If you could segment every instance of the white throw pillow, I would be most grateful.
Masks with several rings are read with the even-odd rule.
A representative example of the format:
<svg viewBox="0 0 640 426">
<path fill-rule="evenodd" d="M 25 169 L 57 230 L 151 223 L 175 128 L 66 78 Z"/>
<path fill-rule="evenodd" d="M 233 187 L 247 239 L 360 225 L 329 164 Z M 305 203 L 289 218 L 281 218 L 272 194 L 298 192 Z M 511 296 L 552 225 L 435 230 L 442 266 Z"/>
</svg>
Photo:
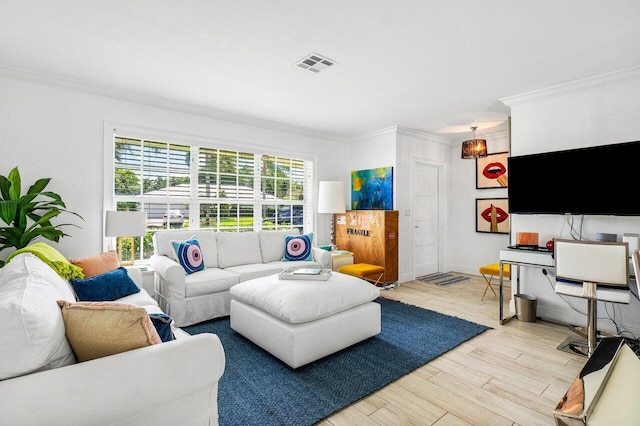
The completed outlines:
<svg viewBox="0 0 640 426">
<path fill-rule="evenodd" d="M 76 360 L 65 335 L 65 328 L 60 308 L 56 300 L 76 301 L 67 282 L 40 259 L 30 254 L 22 254 L 13 258 L 2 269 L 0 280 L 0 322 L 3 326 L 3 331 L 0 335 L 0 371 L 0 380 L 73 364 Z"/>
</svg>

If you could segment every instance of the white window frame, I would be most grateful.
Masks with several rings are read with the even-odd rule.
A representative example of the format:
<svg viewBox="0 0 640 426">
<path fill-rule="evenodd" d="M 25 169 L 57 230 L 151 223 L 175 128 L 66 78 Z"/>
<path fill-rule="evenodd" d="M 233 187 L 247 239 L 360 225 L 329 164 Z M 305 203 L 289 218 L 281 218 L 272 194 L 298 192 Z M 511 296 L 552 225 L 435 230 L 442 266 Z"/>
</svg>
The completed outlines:
<svg viewBox="0 0 640 426">
<path fill-rule="evenodd" d="M 240 144 L 217 138 L 182 134 L 174 132 L 113 123 L 105 120 L 104 129 L 104 170 L 103 225 L 106 211 L 116 209 L 116 200 L 146 203 L 152 202 L 167 203 L 171 198 L 167 195 L 166 197 L 118 196 L 114 195 L 114 160 L 115 138 L 119 137 L 166 142 L 170 144 L 191 146 L 191 160 L 190 175 L 191 193 L 189 199 L 181 198 L 169 202 L 189 205 L 189 217 L 199 218 L 201 203 L 225 203 L 223 198 L 198 198 L 198 148 L 206 148 L 250 153 L 254 155 L 254 188 L 261 188 L 260 160 L 263 155 L 300 160 L 304 162 L 304 199 L 302 203 L 286 200 L 272 202 L 260 198 L 257 190 L 253 200 L 233 198 L 228 201 L 233 204 L 252 204 L 254 208 L 253 231 L 262 229 L 262 213 L 264 205 L 276 204 L 276 216 L 279 205 L 303 205 L 303 233 L 313 232 L 314 223 L 313 207 L 315 156 L 305 153 L 292 153 L 277 149 L 271 149 L 251 144 Z M 115 239 L 103 237 L 103 250 L 113 249 Z M 200 228 L 200 220 L 190 221 L 188 229 L 195 230 Z M 135 257 L 139 262 L 140 254 Z"/>
</svg>

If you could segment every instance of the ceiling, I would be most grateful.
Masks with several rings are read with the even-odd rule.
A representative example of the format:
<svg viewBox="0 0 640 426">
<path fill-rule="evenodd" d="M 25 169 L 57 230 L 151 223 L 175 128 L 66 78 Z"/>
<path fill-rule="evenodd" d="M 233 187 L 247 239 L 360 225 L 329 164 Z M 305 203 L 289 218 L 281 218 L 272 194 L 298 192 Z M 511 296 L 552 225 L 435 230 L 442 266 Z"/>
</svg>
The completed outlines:
<svg viewBox="0 0 640 426">
<path fill-rule="evenodd" d="M 273 122 L 347 139 L 395 125 L 432 133 L 508 115 L 509 110 L 499 99 L 640 65 L 640 1 L 636 0 L 413 0 L 192 0 L 185 2 L 170 0 L 1 0 L 0 5 L 0 72 L 13 75 L 48 77 L 113 94 L 131 96 L 157 104 L 223 118 Z M 318 74 L 298 68 L 293 65 L 312 51 L 338 62 Z"/>
</svg>

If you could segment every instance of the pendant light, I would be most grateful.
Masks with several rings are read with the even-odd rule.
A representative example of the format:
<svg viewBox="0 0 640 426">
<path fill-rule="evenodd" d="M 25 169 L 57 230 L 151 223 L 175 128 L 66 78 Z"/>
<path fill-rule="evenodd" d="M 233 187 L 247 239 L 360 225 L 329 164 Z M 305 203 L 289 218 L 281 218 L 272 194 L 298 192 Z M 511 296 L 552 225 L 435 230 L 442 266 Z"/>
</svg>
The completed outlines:
<svg viewBox="0 0 640 426">
<path fill-rule="evenodd" d="M 470 126 L 473 133 L 473 139 L 462 142 L 461 157 L 463 159 L 472 159 L 479 158 L 487 156 L 487 148 L 485 139 L 477 139 L 476 134 L 477 126 Z"/>
</svg>

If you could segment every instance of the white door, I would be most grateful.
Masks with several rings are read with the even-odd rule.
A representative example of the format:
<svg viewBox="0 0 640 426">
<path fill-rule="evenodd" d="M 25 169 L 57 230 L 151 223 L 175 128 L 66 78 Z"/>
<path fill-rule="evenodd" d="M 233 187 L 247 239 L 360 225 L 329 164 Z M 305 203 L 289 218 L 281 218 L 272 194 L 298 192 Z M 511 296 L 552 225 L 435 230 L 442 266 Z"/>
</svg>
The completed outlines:
<svg viewBox="0 0 640 426">
<path fill-rule="evenodd" d="M 414 189 L 414 278 L 438 272 L 439 258 L 438 212 L 439 186 L 439 167 L 417 162 L 414 165 L 414 173 L 413 177 Z"/>
</svg>

